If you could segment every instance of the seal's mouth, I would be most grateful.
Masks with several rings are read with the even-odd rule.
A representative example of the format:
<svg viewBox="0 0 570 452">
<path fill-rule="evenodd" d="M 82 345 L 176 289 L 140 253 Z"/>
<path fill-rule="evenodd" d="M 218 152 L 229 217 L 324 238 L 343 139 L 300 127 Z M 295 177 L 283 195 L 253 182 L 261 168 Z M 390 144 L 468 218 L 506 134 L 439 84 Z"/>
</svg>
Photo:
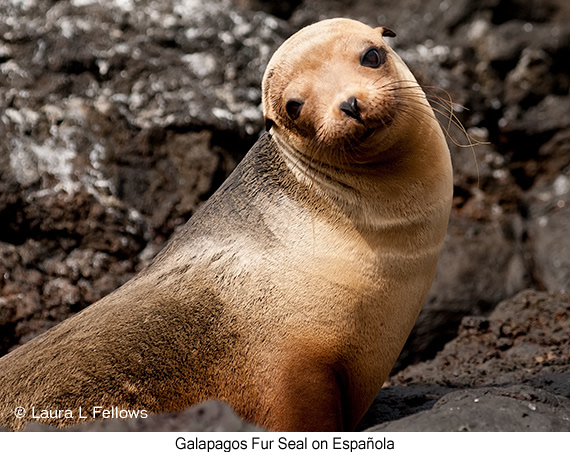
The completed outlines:
<svg viewBox="0 0 570 452">
<path fill-rule="evenodd" d="M 366 125 L 368 126 L 363 134 L 360 138 L 361 143 L 371 137 L 374 133 L 381 130 L 385 130 L 389 128 L 393 122 L 393 117 L 384 117 L 380 119 L 375 121 L 369 121 Z"/>
<path fill-rule="evenodd" d="M 364 141 L 370 137 L 374 132 L 376 130 L 373 128 L 369 128 L 371 129 L 367 129 L 365 133 L 361 136 L 360 141 Z"/>
</svg>

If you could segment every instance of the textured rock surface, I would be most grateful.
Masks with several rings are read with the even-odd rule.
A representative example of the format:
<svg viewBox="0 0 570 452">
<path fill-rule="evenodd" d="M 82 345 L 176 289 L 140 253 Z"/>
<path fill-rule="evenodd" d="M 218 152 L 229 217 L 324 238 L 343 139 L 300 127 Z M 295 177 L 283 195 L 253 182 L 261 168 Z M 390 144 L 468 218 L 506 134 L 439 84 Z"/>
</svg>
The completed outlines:
<svg viewBox="0 0 570 452">
<path fill-rule="evenodd" d="M 548 392 L 522 385 L 503 388 L 484 388 L 456 391 L 440 398 L 431 410 L 418 413 L 406 418 L 383 424 L 370 429 L 370 431 L 404 431 L 437 432 L 460 431 L 507 432 L 511 431 L 540 432 L 566 432 L 570 430 L 570 401 L 566 398 L 554 396 Z"/>
<path fill-rule="evenodd" d="M 570 294 L 549 295 L 545 292 L 523 291 L 511 299 L 501 302 L 489 316 L 467 316 L 463 318 L 457 337 L 445 345 L 444 349 L 433 359 L 409 367 L 392 377 L 392 382 L 403 384 L 438 384 L 449 387 L 461 388 L 518 383 L 532 384 L 534 380 L 543 381 L 540 377 L 570 371 Z M 564 395 L 570 397 L 570 380 L 569 387 Z"/>
<path fill-rule="evenodd" d="M 501 302 L 489 316 L 468 316 L 463 318 L 457 337 L 448 343 L 434 359 L 409 366 L 390 379 L 390 385 L 380 391 L 375 402 L 361 423 L 361 428 L 373 427 L 380 431 L 569 431 L 570 425 L 570 294 L 553 295 L 529 290 L 520 293 L 511 299 Z"/>
<path fill-rule="evenodd" d="M 0 135 L 4 137 L 0 146 L 0 354 L 27 340 L 97 300 L 133 276 L 160 249 L 176 227 L 184 223 L 196 208 L 217 188 L 248 149 L 262 125 L 260 102 L 260 81 L 266 61 L 286 33 L 284 23 L 261 12 L 239 12 L 226 1 L 196 2 L 139 3 L 79 1 L 3 2 L 0 6 Z"/>
</svg>

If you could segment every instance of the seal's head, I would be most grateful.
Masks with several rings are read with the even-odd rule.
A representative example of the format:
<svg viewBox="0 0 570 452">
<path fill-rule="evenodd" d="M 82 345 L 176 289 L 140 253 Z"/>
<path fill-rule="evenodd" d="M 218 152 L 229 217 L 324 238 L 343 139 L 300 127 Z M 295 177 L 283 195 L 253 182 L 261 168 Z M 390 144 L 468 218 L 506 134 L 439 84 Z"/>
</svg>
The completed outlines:
<svg viewBox="0 0 570 452">
<path fill-rule="evenodd" d="M 355 163 L 372 163 L 382 159 L 379 154 L 392 146 L 403 134 L 402 127 L 414 127 L 411 119 L 419 117 L 418 112 L 432 114 L 423 92 L 406 66 L 398 56 L 387 44 L 384 38 L 396 35 L 386 27 L 372 28 L 360 22 L 348 19 L 329 19 L 306 27 L 289 38 L 275 53 L 268 64 L 263 80 L 263 99 L 266 129 L 294 152 L 309 155 L 311 160 L 338 167 Z"/>
</svg>

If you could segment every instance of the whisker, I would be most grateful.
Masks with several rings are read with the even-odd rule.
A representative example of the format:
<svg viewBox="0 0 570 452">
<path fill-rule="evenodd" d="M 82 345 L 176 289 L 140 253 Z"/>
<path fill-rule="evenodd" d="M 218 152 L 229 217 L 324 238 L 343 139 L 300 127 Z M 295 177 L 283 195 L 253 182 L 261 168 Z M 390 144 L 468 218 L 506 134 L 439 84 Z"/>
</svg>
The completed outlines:
<svg viewBox="0 0 570 452">
<path fill-rule="evenodd" d="M 471 136 L 455 114 L 453 110 L 454 103 L 453 102 L 450 93 L 443 89 L 438 87 L 430 87 L 426 88 L 431 90 L 431 100 L 436 99 L 440 106 L 442 106 L 448 114 L 449 123 L 453 123 L 464 135 L 467 138 L 468 144 L 464 145 L 460 143 L 452 137 L 448 129 L 446 132 L 451 141 L 460 148 L 470 147 L 475 162 L 477 175 L 477 188 L 479 188 L 480 182 L 480 173 L 474 146 L 477 145 L 488 144 L 490 143 L 481 141 Z M 443 92 L 448 98 L 444 99 L 433 91 L 436 89 Z M 461 106 L 465 111 L 468 108 Z"/>
<path fill-rule="evenodd" d="M 436 115 L 436 119 L 440 124 L 446 136 L 453 144 L 459 148 L 470 148 L 472 152 L 476 167 L 477 175 L 477 186 L 479 186 L 480 180 L 479 168 L 475 151 L 474 146 L 488 143 L 477 139 L 471 136 L 454 112 L 454 105 L 450 93 L 445 90 L 438 87 L 428 86 L 420 87 L 420 85 L 412 81 L 405 80 L 403 81 L 396 81 L 385 85 L 390 93 L 390 98 L 397 100 L 401 108 L 405 102 L 410 105 L 424 104 L 422 99 L 427 99 L 432 110 L 447 119 L 447 125 L 442 124 L 441 119 Z M 452 126 L 457 127 L 467 139 L 467 144 L 460 143 L 450 132 Z M 417 120 L 421 120 L 420 115 L 426 113 L 423 109 L 412 109 L 413 111 L 407 109 L 406 113 Z M 443 92 L 446 98 L 439 95 L 435 92 L 437 90 Z M 401 83 L 410 83 L 410 85 L 401 85 Z M 389 86 L 395 84 L 398 86 Z M 420 89 L 414 91 L 414 88 Z M 461 108 L 466 109 L 462 105 Z"/>
<path fill-rule="evenodd" d="M 432 121 L 434 115 L 445 135 L 454 145 L 460 148 L 470 147 L 472 151 L 477 171 L 477 180 L 478 186 L 480 180 L 479 169 L 474 147 L 485 143 L 471 136 L 458 118 L 454 111 L 454 104 L 449 93 L 443 89 L 444 97 L 435 92 L 436 87 L 423 88 L 414 80 L 394 80 L 387 82 L 380 77 L 368 84 L 371 89 L 380 93 L 388 104 L 396 106 L 395 112 L 403 114 L 406 118 L 419 124 L 426 124 L 435 131 L 437 126 Z M 361 141 L 355 130 L 348 128 L 331 132 L 325 125 L 321 123 L 308 139 L 306 148 L 301 152 L 295 149 L 291 159 L 294 168 L 304 175 L 311 189 L 316 182 L 328 184 L 332 183 L 331 174 L 337 172 L 343 168 L 355 165 L 365 164 L 370 161 L 370 155 L 359 146 Z M 398 119 L 388 111 L 380 120 L 381 126 L 387 133 L 391 133 L 390 123 Z M 467 139 L 467 144 L 463 144 L 450 132 L 454 125 Z M 326 110 L 327 105 L 318 105 L 319 109 Z M 446 123 L 442 122 L 445 117 Z"/>
</svg>

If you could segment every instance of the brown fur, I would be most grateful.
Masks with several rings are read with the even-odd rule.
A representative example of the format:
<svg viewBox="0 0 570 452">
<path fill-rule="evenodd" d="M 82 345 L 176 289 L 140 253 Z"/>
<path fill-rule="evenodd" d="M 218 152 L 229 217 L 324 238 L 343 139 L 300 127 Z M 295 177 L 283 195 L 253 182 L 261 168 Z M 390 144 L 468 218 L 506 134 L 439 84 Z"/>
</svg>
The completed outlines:
<svg viewBox="0 0 570 452">
<path fill-rule="evenodd" d="M 121 288 L 65 322 L 0 359 L 0 425 L 20 430 L 30 417 L 19 420 L 14 415 L 15 408 L 88 411 L 95 406 L 143 409 L 153 412 L 180 410 L 211 397 L 226 400 L 244 418 L 273 430 L 332 430 L 353 429 L 376 395 L 405 342 L 431 284 L 448 221 L 452 191 L 449 153 L 440 129 L 423 94 L 404 64 L 383 41 L 388 29 L 372 29 L 358 22 L 343 19 L 320 22 L 294 35 L 276 53 L 269 64 L 263 84 L 265 113 L 270 133 L 263 135 L 231 176 L 146 270 Z M 388 59 L 378 68 L 360 66 L 361 53 L 372 45 L 385 50 Z M 358 121 L 339 110 L 339 104 L 351 96 L 358 98 Z M 299 117 L 292 121 L 284 105 L 291 96 L 304 101 Z M 80 421 L 76 418 L 48 421 L 59 426 Z"/>
</svg>

